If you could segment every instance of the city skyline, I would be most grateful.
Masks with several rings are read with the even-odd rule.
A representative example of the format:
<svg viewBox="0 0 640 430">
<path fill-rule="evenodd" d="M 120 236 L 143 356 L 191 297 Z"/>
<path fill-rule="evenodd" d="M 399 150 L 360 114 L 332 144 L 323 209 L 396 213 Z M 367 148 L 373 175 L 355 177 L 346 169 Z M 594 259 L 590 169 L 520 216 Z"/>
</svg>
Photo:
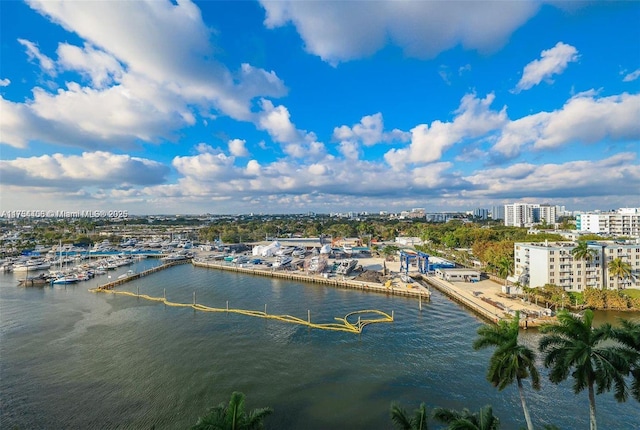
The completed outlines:
<svg viewBox="0 0 640 430">
<path fill-rule="evenodd" d="M 516 202 L 561 205 L 577 210 L 603 210 L 640 206 L 639 122 L 640 114 L 640 3 L 447 2 L 165 2 L 27 2 L 1 2 L 2 67 L 0 76 L 1 210 L 126 210 L 129 214 L 284 213 L 402 210 L 424 206 L 428 212 L 471 210 Z"/>
</svg>

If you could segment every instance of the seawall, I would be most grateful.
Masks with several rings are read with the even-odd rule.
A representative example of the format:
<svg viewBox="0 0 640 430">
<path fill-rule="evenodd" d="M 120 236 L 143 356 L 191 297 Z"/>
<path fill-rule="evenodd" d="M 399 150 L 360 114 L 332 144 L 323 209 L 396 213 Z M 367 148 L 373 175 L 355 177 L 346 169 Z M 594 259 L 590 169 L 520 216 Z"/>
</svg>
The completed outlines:
<svg viewBox="0 0 640 430">
<path fill-rule="evenodd" d="M 393 295 L 406 296 L 420 298 L 427 301 L 430 297 L 430 293 L 427 287 L 423 285 L 392 285 L 387 287 L 378 283 L 360 281 L 345 279 L 327 278 L 323 276 L 292 272 L 293 271 L 256 269 L 252 267 L 244 267 L 241 265 L 232 265 L 218 262 L 204 261 L 199 261 L 194 259 L 192 263 L 194 266 L 215 269 L 232 271 L 246 274 L 276 278 L 281 278 L 295 281 L 313 283 L 331 286 L 338 288 L 353 289 Z"/>
</svg>

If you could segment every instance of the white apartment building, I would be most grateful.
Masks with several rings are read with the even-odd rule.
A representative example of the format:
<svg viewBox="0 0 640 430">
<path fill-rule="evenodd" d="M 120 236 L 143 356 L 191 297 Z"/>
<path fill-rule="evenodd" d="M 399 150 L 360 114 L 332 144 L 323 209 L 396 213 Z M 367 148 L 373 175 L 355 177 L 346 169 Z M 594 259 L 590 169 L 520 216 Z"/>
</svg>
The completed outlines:
<svg viewBox="0 0 640 430">
<path fill-rule="evenodd" d="M 589 247 L 595 250 L 594 258 L 588 262 L 573 257 L 571 251 L 578 244 L 574 242 L 549 242 L 539 243 L 514 243 L 514 258 L 515 262 L 514 279 L 524 285 L 532 287 L 541 287 L 548 283 L 563 287 L 567 291 L 581 292 L 587 287 L 600 288 L 604 285 L 608 288 L 614 289 L 621 288 L 640 288 L 640 243 L 627 243 L 607 241 L 589 243 Z M 609 274 L 607 268 L 609 262 L 619 257 L 631 266 L 631 277 L 622 280 Z"/>
<path fill-rule="evenodd" d="M 556 206 L 544 204 L 513 203 L 515 204 L 508 204 L 504 206 L 504 226 L 510 226 L 523 227 L 532 225 L 545 220 L 547 224 L 554 225 L 557 221 L 557 210 Z"/>
<path fill-rule="evenodd" d="M 579 231 L 616 236 L 640 237 L 640 208 L 621 208 L 616 211 L 610 212 L 603 212 L 581 213 L 576 216 L 576 229 Z"/>
<path fill-rule="evenodd" d="M 556 223 L 558 218 L 558 213 L 557 208 L 558 207 L 546 204 L 541 204 L 538 209 L 539 213 L 538 220 L 541 221 L 546 221 L 547 225 L 552 225 Z"/>
<path fill-rule="evenodd" d="M 513 226 L 522 227 L 533 224 L 533 216 L 532 205 L 521 203 L 516 203 L 512 204 L 505 205 L 504 214 L 504 226 Z"/>
</svg>

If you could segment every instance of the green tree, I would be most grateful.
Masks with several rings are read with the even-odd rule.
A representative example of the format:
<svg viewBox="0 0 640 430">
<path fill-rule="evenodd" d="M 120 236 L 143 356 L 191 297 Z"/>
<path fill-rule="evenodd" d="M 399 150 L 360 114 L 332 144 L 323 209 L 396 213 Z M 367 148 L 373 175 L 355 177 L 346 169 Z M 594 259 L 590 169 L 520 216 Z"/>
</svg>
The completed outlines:
<svg viewBox="0 0 640 430">
<path fill-rule="evenodd" d="M 230 400 L 228 404 L 222 403 L 215 407 L 211 408 L 207 415 L 199 418 L 195 426 L 191 430 L 247 430 L 262 429 L 264 419 L 273 412 L 272 409 L 267 407 L 253 410 L 247 414 L 245 411 L 245 394 L 238 392 L 233 392 Z"/>
<path fill-rule="evenodd" d="M 584 262 L 583 278 L 583 288 L 586 289 L 587 287 L 587 266 L 591 260 L 595 258 L 597 252 L 594 248 L 590 248 L 587 241 L 579 241 L 576 247 L 573 248 L 570 252 L 574 259 L 581 260 Z"/>
<path fill-rule="evenodd" d="M 617 341 L 631 350 L 632 358 L 632 364 L 630 372 L 632 377 L 631 392 L 632 396 L 640 403 L 640 322 L 637 322 L 625 319 L 620 319 L 620 326 L 612 329 L 612 337 Z"/>
<path fill-rule="evenodd" d="M 608 263 L 607 268 L 610 274 L 616 278 L 616 285 L 619 290 L 620 280 L 625 279 L 631 275 L 631 267 L 629 263 L 625 262 L 622 258 L 619 257 L 614 259 Z"/>
<path fill-rule="evenodd" d="M 396 255 L 400 248 L 394 245 L 387 245 L 382 248 L 381 252 L 387 257 Z"/>
<path fill-rule="evenodd" d="M 627 349 L 607 341 L 611 336 L 611 324 L 606 324 L 593 328 L 593 314 L 592 310 L 585 310 L 582 318 L 564 311 L 557 314 L 558 323 L 542 326 L 541 331 L 545 334 L 540 341 L 539 348 L 544 355 L 544 366 L 551 369 L 549 377 L 550 381 L 557 384 L 565 380 L 571 375 L 573 379 L 573 389 L 576 394 L 587 388 L 589 397 L 590 425 L 591 430 L 597 430 L 595 395 L 611 390 L 613 384 L 615 388 L 614 397 L 619 401 L 625 401 L 628 393 L 625 377 L 629 372 L 631 363 Z"/>
<path fill-rule="evenodd" d="M 509 258 L 505 257 L 501 257 L 497 265 L 498 274 L 505 279 L 505 293 L 508 281 L 507 279 L 509 275 L 513 274 L 513 261 Z"/>
<path fill-rule="evenodd" d="M 395 403 L 391 405 L 391 418 L 394 423 L 396 428 L 403 430 L 427 430 L 428 426 L 427 422 L 428 416 L 426 407 L 424 403 L 421 404 L 419 408 L 414 411 L 413 417 L 408 417 L 406 410 L 399 405 Z"/>
<path fill-rule="evenodd" d="M 493 415 L 492 407 L 488 405 L 479 410 L 477 413 L 471 413 L 467 408 L 462 411 L 458 411 L 453 409 L 439 408 L 434 409 L 433 414 L 433 418 L 438 421 L 448 425 L 446 429 L 453 430 L 498 430 L 500 424 L 499 419 Z"/>
<path fill-rule="evenodd" d="M 532 388 L 540 390 L 540 377 L 535 365 L 535 352 L 524 345 L 518 343 L 520 314 L 516 311 L 516 316 L 510 321 L 500 321 L 498 325 L 484 325 L 477 330 L 478 337 L 473 344 L 473 348 L 477 350 L 488 347 L 496 348 L 490 359 L 487 375 L 487 380 L 500 391 L 516 381 L 523 410 L 528 430 L 534 430 L 524 394 L 523 379 L 531 378 Z"/>
</svg>

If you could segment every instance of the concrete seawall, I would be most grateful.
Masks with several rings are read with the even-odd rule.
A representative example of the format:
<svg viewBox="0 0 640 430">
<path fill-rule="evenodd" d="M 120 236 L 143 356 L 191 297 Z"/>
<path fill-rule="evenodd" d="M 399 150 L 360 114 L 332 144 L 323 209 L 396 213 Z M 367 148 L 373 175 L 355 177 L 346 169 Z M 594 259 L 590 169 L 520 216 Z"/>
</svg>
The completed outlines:
<svg viewBox="0 0 640 430">
<path fill-rule="evenodd" d="M 497 324 L 500 320 L 508 320 L 512 318 L 512 314 L 504 310 L 489 304 L 476 297 L 470 296 L 465 292 L 454 285 L 433 276 L 428 276 L 422 275 L 422 280 L 451 299 L 469 309 L 486 321 Z M 520 320 L 520 326 L 523 328 L 529 328 L 538 327 L 546 323 L 552 322 L 554 318 L 533 318 L 525 315 L 521 315 Z"/>
<path fill-rule="evenodd" d="M 276 278 L 280 278 L 303 282 L 314 283 L 331 286 L 339 288 L 354 289 L 379 293 L 420 298 L 426 300 L 430 299 L 430 293 L 427 287 L 423 285 L 408 286 L 393 286 L 387 287 L 378 283 L 359 281 L 347 279 L 326 278 L 322 276 L 279 270 L 267 270 L 215 262 L 193 260 L 193 266 L 200 267 L 232 271 L 240 273 Z"/>
</svg>

